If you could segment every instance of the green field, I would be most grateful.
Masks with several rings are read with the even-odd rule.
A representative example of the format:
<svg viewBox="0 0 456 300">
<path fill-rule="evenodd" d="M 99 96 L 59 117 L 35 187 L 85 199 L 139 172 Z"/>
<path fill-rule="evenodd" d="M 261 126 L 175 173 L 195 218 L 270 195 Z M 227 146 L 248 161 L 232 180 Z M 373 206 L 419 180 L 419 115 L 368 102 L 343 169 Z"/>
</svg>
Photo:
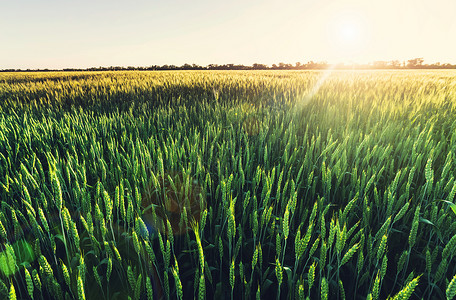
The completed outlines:
<svg viewBox="0 0 456 300">
<path fill-rule="evenodd" d="M 456 294 L 456 102 L 456 71 L 417 71 L 216 71 L 0 73 L 0 299 L 21 299 L 384 299 L 452 299 Z"/>
</svg>

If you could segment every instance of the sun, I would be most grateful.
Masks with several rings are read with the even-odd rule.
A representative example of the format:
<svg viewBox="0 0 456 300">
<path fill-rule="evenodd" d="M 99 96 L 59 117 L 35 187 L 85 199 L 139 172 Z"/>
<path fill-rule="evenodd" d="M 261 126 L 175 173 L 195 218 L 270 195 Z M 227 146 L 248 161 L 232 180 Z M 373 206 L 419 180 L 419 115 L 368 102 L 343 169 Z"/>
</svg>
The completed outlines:
<svg viewBox="0 0 456 300">
<path fill-rule="evenodd" d="M 329 35 L 330 43 L 333 49 L 332 50 L 337 58 L 343 61 L 355 61 L 359 59 L 364 50 L 368 39 L 366 22 L 357 14 L 348 14 L 346 13 L 335 16 L 330 22 Z"/>
<path fill-rule="evenodd" d="M 341 24 L 338 35 L 341 43 L 351 44 L 359 42 L 360 36 L 360 29 L 358 25 L 352 22 L 346 22 L 345 24 Z"/>
<path fill-rule="evenodd" d="M 340 49 L 349 53 L 357 52 L 358 48 L 362 45 L 363 38 L 362 25 L 358 20 L 354 19 L 344 19 L 339 21 L 335 24 L 334 33 L 334 38 L 337 45 Z"/>
</svg>

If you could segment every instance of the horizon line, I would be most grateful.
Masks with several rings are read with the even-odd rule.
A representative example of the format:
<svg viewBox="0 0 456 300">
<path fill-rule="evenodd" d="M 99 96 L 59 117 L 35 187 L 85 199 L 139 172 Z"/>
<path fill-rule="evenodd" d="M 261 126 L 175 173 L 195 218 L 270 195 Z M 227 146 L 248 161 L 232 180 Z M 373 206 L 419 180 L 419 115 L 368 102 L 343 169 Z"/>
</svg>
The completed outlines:
<svg viewBox="0 0 456 300">
<path fill-rule="evenodd" d="M 379 60 L 366 63 L 346 63 L 342 62 L 333 64 L 326 61 L 309 61 L 306 63 L 297 62 L 294 64 L 281 62 L 272 64 L 254 63 L 249 65 L 229 63 L 223 64 L 216 64 L 212 63 L 205 66 L 203 65 L 185 63 L 181 65 L 166 64 L 160 65 L 136 66 L 129 66 L 113 65 L 109 66 L 75 67 L 53 68 L 43 67 L 45 68 L 6 68 L 0 69 L 0 72 L 43 71 L 51 72 L 54 71 L 102 71 L 106 70 L 110 71 L 133 70 L 288 70 L 311 69 L 324 69 L 329 67 L 337 69 L 456 69 L 456 64 L 435 62 L 431 64 L 424 64 L 424 58 L 416 58 L 407 60 Z"/>
</svg>

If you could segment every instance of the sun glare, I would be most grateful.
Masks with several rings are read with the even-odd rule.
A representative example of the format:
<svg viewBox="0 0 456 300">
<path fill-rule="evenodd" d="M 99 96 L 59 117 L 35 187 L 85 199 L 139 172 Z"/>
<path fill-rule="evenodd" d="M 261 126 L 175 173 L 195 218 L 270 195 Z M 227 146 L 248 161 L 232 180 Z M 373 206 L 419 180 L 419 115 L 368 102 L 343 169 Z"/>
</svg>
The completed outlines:
<svg viewBox="0 0 456 300">
<path fill-rule="evenodd" d="M 360 59 L 367 43 L 366 23 L 360 15 L 361 14 L 352 12 L 350 13 L 342 13 L 335 15 L 330 24 L 328 35 L 329 35 L 330 43 L 333 48 L 334 55 L 342 62 L 356 61 Z"/>
<path fill-rule="evenodd" d="M 348 43 L 352 43 L 356 42 L 359 38 L 360 36 L 360 32 L 359 28 L 357 24 L 349 23 L 345 23 L 347 24 L 343 24 L 339 30 L 339 38 L 341 42 Z"/>
<path fill-rule="evenodd" d="M 362 44 L 362 30 L 360 22 L 354 19 L 349 19 L 347 20 L 342 20 L 337 23 L 334 32 L 334 37 L 336 41 L 338 47 L 341 48 L 349 53 L 356 53 L 359 49 Z"/>
</svg>

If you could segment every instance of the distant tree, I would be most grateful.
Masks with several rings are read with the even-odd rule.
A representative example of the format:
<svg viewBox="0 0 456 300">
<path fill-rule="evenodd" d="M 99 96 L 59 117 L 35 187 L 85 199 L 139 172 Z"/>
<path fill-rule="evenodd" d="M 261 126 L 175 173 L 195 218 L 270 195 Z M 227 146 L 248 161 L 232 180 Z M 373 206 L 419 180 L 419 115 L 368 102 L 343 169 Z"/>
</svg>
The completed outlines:
<svg viewBox="0 0 456 300">
<path fill-rule="evenodd" d="M 267 69 L 267 66 L 263 64 L 255 63 L 252 66 L 252 68 L 255 70 L 260 70 Z"/>
<path fill-rule="evenodd" d="M 391 67 L 396 68 L 400 68 L 400 66 L 401 64 L 399 60 L 391 60 L 393 61 L 389 61 L 391 62 L 389 63 Z"/>
<path fill-rule="evenodd" d="M 424 59 L 422 58 L 417 58 L 409 60 L 408 61 L 407 67 L 412 68 L 417 68 L 422 66 L 424 61 Z"/>
<path fill-rule="evenodd" d="M 305 67 L 308 69 L 314 68 L 316 64 L 315 63 L 314 61 L 310 61 L 306 63 Z"/>
<path fill-rule="evenodd" d="M 290 64 L 288 64 L 281 62 L 279 64 L 279 69 L 291 69 L 292 67 L 292 65 Z"/>
</svg>

